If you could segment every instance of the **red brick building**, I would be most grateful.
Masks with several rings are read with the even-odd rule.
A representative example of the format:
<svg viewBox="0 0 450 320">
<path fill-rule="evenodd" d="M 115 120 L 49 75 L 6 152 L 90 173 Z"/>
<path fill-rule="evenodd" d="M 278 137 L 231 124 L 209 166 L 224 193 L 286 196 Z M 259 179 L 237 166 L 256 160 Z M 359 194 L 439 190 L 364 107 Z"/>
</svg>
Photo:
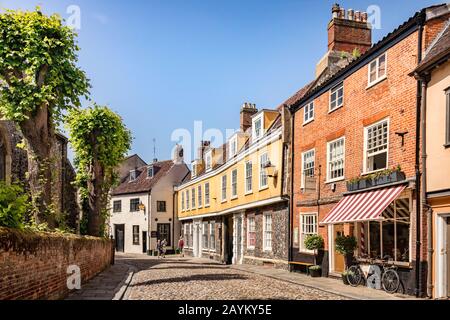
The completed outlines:
<svg viewBox="0 0 450 320">
<path fill-rule="evenodd" d="M 353 235 L 357 240 L 356 256 L 377 261 L 387 260 L 397 265 L 402 284 L 401 291 L 410 294 L 423 294 L 426 290 L 426 220 L 422 216 L 418 191 L 420 180 L 420 144 L 417 137 L 419 83 L 408 75 L 417 66 L 428 47 L 444 27 L 449 17 L 449 7 L 445 5 L 423 9 L 377 43 L 372 46 L 371 27 L 367 20 L 367 14 L 343 9 L 335 4 L 332 19 L 328 26 L 328 51 L 317 65 L 315 79 L 284 103 L 291 108 L 293 116 L 293 161 L 292 165 L 293 189 L 291 208 L 291 253 L 290 257 L 292 269 L 315 263 L 314 254 L 305 248 L 304 239 L 311 234 L 321 234 L 325 241 L 325 248 L 316 261 L 322 266 L 323 275 L 339 275 L 345 270 L 344 257 L 335 251 L 335 239 L 341 235 Z"/>
</svg>

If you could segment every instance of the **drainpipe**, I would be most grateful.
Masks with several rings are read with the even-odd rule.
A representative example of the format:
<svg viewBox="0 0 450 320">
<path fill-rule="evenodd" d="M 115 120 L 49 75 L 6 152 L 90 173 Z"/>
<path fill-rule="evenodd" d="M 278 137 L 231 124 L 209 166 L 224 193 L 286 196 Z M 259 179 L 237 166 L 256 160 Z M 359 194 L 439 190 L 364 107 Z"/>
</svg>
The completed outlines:
<svg viewBox="0 0 450 320">
<path fill-rule="evenodd" d="M 291 114 L 291 147 L 290 154 L 291 152 L 290 179 L 290 196 L 289 205 L 290 209 L 289 216 L 289 243 L 288 258 L 288 262 L 293 261 L 292 253 L 293 245 L 293 224 L 294 218 L 293 220 L 294 202 L 294 175 L 295 151 L 294 147 L 295 139 L 295 132 L 294 128 L 295 124 L 295 117 L 296 111 L 292 112 L 290 108 L 288 108 Z"/>
<path fill-rule="evenodd" d="M 433 253 L 432 228 L 432 212 L 431 208 L 427 203 L 427 199 L 426 195 L 427 189 L 427 159 L 426 128 L 427 88 L 429 79 L 427 76 L 419 77 L 421 83 L 421 105 L 420 109 L 421 115 L 421 130 L 420 128 L 422 138 L 421 142 L 422 156 L 422 173 L 421 196 L 421 212 L 425 212 L 426 207 L 427 219 L 427 262 L 428 266 L 427 271 L 427 297 L 432 299 L 432 292 L 433 288 L 432 279 L 432 257 Z"/>
<path fill-rule="evenodd" d="M 421 226 L 422 204 L 420 198 L 421 194 L 420 189 L 421 182 L 420 161 L 420 143 L 421 121 L 421 106 L 422 96 L 421 94 L 422 82 L 419 78 L 417 82 L 417 90 L 416 113 L 416 136 L 415 165 L 416 185 L 415 189 L 416 201 L 416 244 L 415 283 L 415 293 L 416 297 L 420 297 L 421 293 Z M 418 38 L 418 63 L 422 62 L 422 52 L 423 30 L 424 19 L 423 17 L 419 23 Z"/>
</svg>

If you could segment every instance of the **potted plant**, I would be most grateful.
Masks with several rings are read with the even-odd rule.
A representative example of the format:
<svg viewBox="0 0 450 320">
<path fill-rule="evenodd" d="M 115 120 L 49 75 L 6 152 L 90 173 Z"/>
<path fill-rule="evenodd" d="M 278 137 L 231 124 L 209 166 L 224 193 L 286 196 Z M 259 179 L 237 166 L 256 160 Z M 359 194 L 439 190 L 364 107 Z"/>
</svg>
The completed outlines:
<svg viewBox="0 0 450 320">
<path fill-rule="evenodd" d="M 353 236 L 338 236 L 335 240 L 335 251 L 338 253 L 343 255 L 345 259 L 345 270 L 347 270 L 352 263 L 354 255 L 354 252 L 357 246 L 357 241 L 355 237 Z"/>
<path fill-rule="evenodd" d="M 312 278 L 313 277 L 321 277 L 321 266 L 317 265 L 316 265 L 309 267 L 309 272 Z"/>
<path fill-rule="evenodd" d="M 361 179 L 360 178 L 359 185 L 359 189 L 366 189 L 372 187 L 372 181 L 371 177 L 365 177 Z"/>
<path fill-rule="evenodd" d="M 401 168 L 399 164 L 398 166 L 392 169 L 390 174 L 389 177 L 390 182 L 397 182 L 402 181 L 406 179 L 406 177 L 405 173 L 401 171 Z"/>
<path fill-rule="evenodd" d="M 314 266 L 309 267 L 310 275 L 313 277 L 320 277 L 321 275 L 321 267 L 318 265 L 316 260 L 317 256 L 317 251 L 322 249 L 324 246 L 324 240 L 322 236 L 315 234 L 314 234 L 312 235 L 307 236 L 304 242 L 305 246 L 306 249 L 315 251 L 314 252 Z"/>
<path fill-rule="evenodd" d="M 347 182 L 347 191 L 357 191 L 359 186 L 359 180 L 358 178 L 354 178 L 348 181 Z"/>
</svg>

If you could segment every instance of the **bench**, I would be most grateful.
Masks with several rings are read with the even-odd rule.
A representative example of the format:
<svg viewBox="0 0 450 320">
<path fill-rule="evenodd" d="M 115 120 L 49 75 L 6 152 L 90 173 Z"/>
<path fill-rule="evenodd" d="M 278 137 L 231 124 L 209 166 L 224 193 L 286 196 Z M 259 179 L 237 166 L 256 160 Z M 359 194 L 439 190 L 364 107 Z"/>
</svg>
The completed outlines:
<svg viewBox="0 0 450 320">
<path fill-rule="evenodd" d="M 306 274 L 309 275 L 309 268 L 310 266 L 314 266 L 314 264 L 303 262 L 296 262 L 292 261 L 288 263 L 290 264 L 288 265 L 298 265 L 306 267 Z"/>
</svg>

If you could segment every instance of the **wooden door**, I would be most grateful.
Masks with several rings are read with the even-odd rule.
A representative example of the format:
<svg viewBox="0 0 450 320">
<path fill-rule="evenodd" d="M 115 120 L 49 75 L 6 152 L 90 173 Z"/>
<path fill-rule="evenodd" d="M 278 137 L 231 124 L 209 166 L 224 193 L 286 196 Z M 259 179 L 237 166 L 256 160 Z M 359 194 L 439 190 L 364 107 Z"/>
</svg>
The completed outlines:
<svg viewBox="0 0 450 320">
<path fill-rule="evenodd" d="M 147 253 L 147 231 L 143 231 L 142 233 L 143 243 L 143 253 Z"/>
<path fill-rule="evenodd" d="M 334 250 L 334 271 L 337 272 L 342 273 L 345 269 L 345 259 L 343 255 L 338 253 Z M 342 225 L 334 225 L 334 229 L 333 240 L 340 236 L 344 235 L 344 226 Z"/>
</svg>

